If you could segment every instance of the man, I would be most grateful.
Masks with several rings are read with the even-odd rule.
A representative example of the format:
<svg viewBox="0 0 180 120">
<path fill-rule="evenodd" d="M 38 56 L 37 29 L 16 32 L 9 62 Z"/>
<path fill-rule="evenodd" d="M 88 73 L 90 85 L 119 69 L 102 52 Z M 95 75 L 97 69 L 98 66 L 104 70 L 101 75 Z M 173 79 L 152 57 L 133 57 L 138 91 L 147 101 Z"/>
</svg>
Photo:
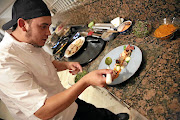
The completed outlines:
<svg viewBox="0 0 180 120">
<path fill-rule="evenodd" d="M 61 62 L 54 60 L 54 58 L 45 52 L 41 47 L 45 45 L 46 40 L 50 34 L 49 27 L 51 24 L 51 16 L 49 11 L 45 3 L 41 0 L 16 0 L 13 6 L 12 13 L 12 20 L 7 23 L 3 25 L 3 29 L 7 30 L 13 26 L 13 31 L 10 35 L 6 32 L 4 37 L 0 45 L 0 98 L 6 105 L 15 120 L 35 120 L 42 119 L 65 120 L 109 120 L 128 119 L 128 114 L 122 114 L 116 115 L 109 111 L 105 109 L 97 109 L 92 105 L 84 102 L 77 98 L 88 86 L 93 85 L 102 87 L 106 85 L 105 78 L 103 75 L 108 73 L 112 74 L 112 70 L 98 70 L 91 72 L 85 76 L 69 89 L 65 90 L 62 86 L 57 75 L 57 71 L 61 71 L 66 69 L 70 69 L 72 74 L 75 74 L 82 70 L 82 68 L 78 62 Z"/>
</svg>

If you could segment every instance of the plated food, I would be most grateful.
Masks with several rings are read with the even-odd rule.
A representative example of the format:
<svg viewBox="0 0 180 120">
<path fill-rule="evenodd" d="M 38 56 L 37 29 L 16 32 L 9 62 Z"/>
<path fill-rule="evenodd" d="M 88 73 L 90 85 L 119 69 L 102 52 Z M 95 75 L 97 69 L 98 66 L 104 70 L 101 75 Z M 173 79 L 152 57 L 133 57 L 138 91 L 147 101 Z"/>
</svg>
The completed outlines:
<svg viewBox="0 0 180 120">
<path fill-rule="evenodd" d="M 116 63 L 121 57 L 119 56 L 123 56 L 125 48 L 128 48 L 128 45 L 124 45 L 117 47 L 112 50 L 107 54 L 104 57 L 101 61 L 99 65 L 98 69 L 107 69 L 107 66 L 105 62 L 106 58 L 108 57 L 112 58 L 112 62 L 109 66 L 112 70 L 116 69 L 116 72 L 119 72 L 118 75 L 116 74 L 114 74 L 118 76 L 116 76 L 113 77 L 114 79 L 111 84 L 108 85 L 114 85 L 119 84 L 129 79 L 138 69 L 142 61 L 142 53 L 140 49 L 136 46 L 134 45 L 130 45 L 130 47 L 135 47 L 134 48 L 130 54 L 128 54 L 124 55 L 128 58 L 123 58 L 125 59 L 124 62 L 119 61 L 124 64 L 121 65 L 121 66 Z M 130 59 L 129 60 L 128 55 L 130 55 Z M 129 48 L 131 49 L 133 48 Z M 119 68 L 120 66 L 120 70 Z"/>
<path fill-rule="evenodd" d="M 76 53 L 83 45 L 85 41 L 85 37 L 80 37 L 78 38 L 71 43 L 67 48 L 65 52 L 65 56 L 64 54 L 65 57 L 70 57 Z"/>
<path fill-rule="evenodd" d="M 135 49 L 134 46 L 129 45 L 127 46 L 128 47 L 124 46 L 124 50 L 119 56 L 117 60 L 116 58 L 116 62 L 114 66 L 113 75 L 113 79 L 116 79 L 119 75 L 119 74 L 121 71 L 123 69 L 127 66 L 131 58 L 132 57 L 130 57 L 133 50 Z"/>
</svg>

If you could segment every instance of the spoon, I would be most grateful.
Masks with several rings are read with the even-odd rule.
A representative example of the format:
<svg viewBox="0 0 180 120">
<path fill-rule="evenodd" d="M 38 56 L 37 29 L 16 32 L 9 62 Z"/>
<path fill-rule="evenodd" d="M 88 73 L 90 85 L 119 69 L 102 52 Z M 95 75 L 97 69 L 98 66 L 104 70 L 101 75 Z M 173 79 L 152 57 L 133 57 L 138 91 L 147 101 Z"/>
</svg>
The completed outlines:
<svg viewBox="0 0 180 120">
<path fill-rule="evenodd" d="M 106 84 L 111 84 L 112 83 L 112 79 L 111 74 L 106 74 Z M 110 69 L 110 64 L 112 63 L 112 59 L 109 57 L 108 56 L 105 60 L 105 64 L 108 65 L 107 69 Z"/>
</svg>

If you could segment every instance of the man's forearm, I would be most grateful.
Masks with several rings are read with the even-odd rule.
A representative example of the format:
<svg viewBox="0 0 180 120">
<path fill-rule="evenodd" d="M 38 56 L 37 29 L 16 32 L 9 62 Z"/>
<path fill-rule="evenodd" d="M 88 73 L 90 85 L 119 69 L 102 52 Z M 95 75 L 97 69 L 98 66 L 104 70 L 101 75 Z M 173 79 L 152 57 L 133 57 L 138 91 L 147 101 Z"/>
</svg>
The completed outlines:
<svg viewBox="0 0 180 120">
<path fill-rule="evenodd" d="M 47 100 L 46 100 L 44 105 L 35 113 L 35 117 L 36 116 L 39 118 L 44 119 L 48 119 L 52 118 L 56 115 L 64 110 L 72 104 L 77 98 L 89 85 L 82 80 L 81 80 L 78 82 L 70 88 L 66 90 L 51 97 L 47 98 Z"/>
<path fill-rule="evenodd" d="M 62 62 L 54 60 L 53 62 L 52 62 L 55 67 L 57 70 L 58 71 L 62 71 L 67 69 L 67 62 Z"/>
</svg>

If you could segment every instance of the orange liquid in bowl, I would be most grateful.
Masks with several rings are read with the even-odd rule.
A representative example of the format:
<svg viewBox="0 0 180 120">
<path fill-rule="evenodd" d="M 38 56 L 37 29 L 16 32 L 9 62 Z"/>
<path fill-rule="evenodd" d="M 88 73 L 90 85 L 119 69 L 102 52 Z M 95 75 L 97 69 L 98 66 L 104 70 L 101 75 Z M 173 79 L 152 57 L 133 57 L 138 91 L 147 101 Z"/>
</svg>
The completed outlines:
<svg viewBox="0 0 180 120">
<path fill-rule="evenodd" d="M 165 37 L 173 33 L 173 31 L 174 33 L 177 28 L 172 24 L 164 24 L 162 25 L 161 25 L 156 29 L 154 33 L 155 37 L 160 38 Z"/>
</svg>

